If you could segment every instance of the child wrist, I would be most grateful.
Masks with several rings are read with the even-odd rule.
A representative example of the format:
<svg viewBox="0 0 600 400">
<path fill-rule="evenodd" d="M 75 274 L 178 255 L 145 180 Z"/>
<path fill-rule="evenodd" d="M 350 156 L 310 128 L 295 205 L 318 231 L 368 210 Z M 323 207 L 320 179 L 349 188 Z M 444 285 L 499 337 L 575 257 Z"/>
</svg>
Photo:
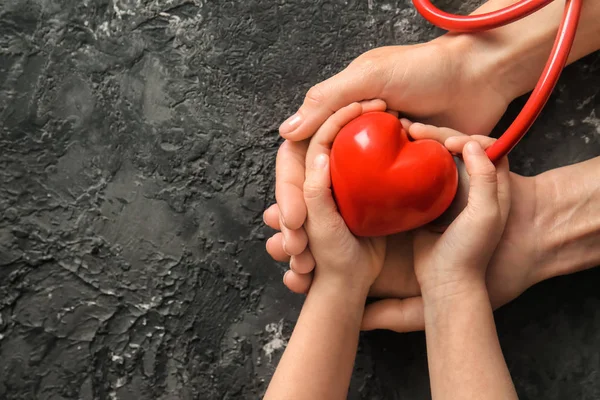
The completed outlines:
<svg viewBox="0 0 600 400">
<path fill-rule="evenodd" d="M 422 295 L 425 307 L 435 307 L 452 303 L 465 301 L 474 297 L 480 297 L 484 294 L 487 299 L 487 289 L 485 281 L 485 277 L 481 278 L 471 278 L 458 280 L 453 282 L 436 285 L 426 285 L 421 287 Z"/>
<path fill-rule="evenodd" d="M 321 291 L 325 291 L 338 294 L 344 296 L 351 296 L 354 298 L 366 298 L 372 283 L 367 279 L 362 278 L 346 274 L 342 274 L 336 273 L 315 271 L 315 276 L 314 281 L 311 287 L 311 291 L 315 288 Z"/>
</svg>

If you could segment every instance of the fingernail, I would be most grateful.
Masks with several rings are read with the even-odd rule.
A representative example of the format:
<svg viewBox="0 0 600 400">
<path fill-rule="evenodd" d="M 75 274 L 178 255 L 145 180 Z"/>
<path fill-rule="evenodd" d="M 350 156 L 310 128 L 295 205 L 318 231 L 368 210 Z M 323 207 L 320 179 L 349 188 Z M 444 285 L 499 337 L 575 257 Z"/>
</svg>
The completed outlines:
<svg viewBox="0 0 600 400">
<path fill-rule="evenodd" d="M 262 216 L 263 222 L 264 223 L 266 224 L 266 212 L 267 211 L 263 212 Z"/>
<path fill-rule="evenodd" d="M 302 122 L 302 116 L 298 113 L 296 113 L 283 122 L 280 127 L 280 134 L 284 135 L 290 133 L 296 129 Z"/>
<path fill-rule="evenodd" d="M 473 155 L 480 155 L 484 154 L 484 152 L 480 145 L 477 142 L 471 141 L 466 144 L 464 149 L 463 152 L 466 152 Z"/>
<path fill-rule="evenodd" d="M 409 120 L 405 118 L 400 118 L 401 126 L 402 124 L 403 128 L 408 129 L 412 124 L 413 123 Z"/>
<path fill-rule="evenodd" d="M 313 164 L 313 168 L 316 169 L 323 169 L 326 167 L 327 163 L 327 156 L 324 154 L 320 154 L 314 159 Z"/>
<path fill-rule="evenodd" d="M 415 122 L 410 125 L 410 129 L 412 130 L 416 129 L 420 129 L 425 126 L 423 125 L 425 124 L 423 124 L 419 122 Z"/>
</svg>

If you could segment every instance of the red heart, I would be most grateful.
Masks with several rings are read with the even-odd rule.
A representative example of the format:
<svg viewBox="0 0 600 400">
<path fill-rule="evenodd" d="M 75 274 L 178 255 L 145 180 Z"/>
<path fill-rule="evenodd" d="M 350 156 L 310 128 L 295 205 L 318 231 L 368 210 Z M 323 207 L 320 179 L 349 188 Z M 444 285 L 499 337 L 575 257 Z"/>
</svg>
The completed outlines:
<svg viewBox="0 0 600 400">
<path fill-rule="evenodd" d="M 386 112 L 372 112 L 361 115 L 342 128 L 334 141 L 331 152 L 331 171 L 333 191 L 340 212 L 351 231 L 358 236 L 382 236 L 410 230 L 424 225 L 438 218 L 450 205 L 456 193 L 458 182 L 457 169 L 452 156 L 444 146 L 433 140 L 411 141 L 397 118 Z"/>
</svg>

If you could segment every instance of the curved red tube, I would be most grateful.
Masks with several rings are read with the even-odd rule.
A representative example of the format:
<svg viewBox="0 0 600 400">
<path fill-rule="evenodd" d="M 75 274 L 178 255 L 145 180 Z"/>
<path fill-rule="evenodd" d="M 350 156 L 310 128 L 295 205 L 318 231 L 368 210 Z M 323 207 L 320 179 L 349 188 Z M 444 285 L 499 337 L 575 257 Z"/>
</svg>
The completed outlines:
<svg viewBox="0 0 600 400">
<path fill-rule="evenodd" d="M 554 88 L 567 61 L 575 36 L 581 12 L 583 0 L 566 0 L 565 11 L 550 57 L 536 86 L 522 110 L 502 136 L 486 151 L 491 160 L 495 162 L 509 153 L 529 130 L 547 102 Z M 511 6 L 489 13 L 466 16 L 459 16 L 446 13 L 438 9 L 428 0 L 413 0 L 416 9 L 431 23 L 443 29 L 456 32 L 472 32 L 486 30 L 502 26 L 525 17 L 549 4 L 553 0 L 523 0 Z"/>
<path fill-rule="evenodd" d="M 440 28 L 454 32 L 473 32 L 487 30 L 499 27 L 523 18 L 551 3 L 554 0 L 522 0 L 514 4 L 499 10 L 487 13 L 465 16 L 450 14 L 438 9 L 432 4 L 430 0 L 413 0 L 413 3 L 418 12 L 427 20 Z"/>
</svg>

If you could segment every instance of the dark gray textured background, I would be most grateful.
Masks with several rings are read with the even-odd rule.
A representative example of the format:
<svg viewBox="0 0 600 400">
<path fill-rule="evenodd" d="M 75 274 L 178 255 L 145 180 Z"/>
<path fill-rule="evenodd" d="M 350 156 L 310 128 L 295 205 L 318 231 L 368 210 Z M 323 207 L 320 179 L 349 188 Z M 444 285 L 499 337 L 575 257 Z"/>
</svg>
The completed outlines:
<svg viewBox="0 0 600 400">
<path fill-rule="evenodd" d="M 261 211 L 273 201 L 274 165 L 280 122 L 295 110 L 309 86 L 335 73 L 360 53 L 379 45 L 422 42 L 440 34 L 417 16 L 409 1 L 357 0 L 193 0 L 0 0 L 0 399 L 253 399 L 263 393 L 303 300 L 287 291 L 281 283 L 283 268 L 270 260 L 263 248 L 269 231 L 262 226 Z M 498 326 L 507 360 L 522 399 L 600 399 L 600 270 L 544 282 L 498 312 Z M 512 156 L 514 169 L 526 175 L 600 155 L 600 57 L 597 53 L 567 69 L 552 100 L 529 136 Z M 364 335 L 349 398 L 353 399 L 416 399 L 429 397 L 423 334 L 373 333 Z M 447 0 L 437 5 L 453 11 L 469 11 L 476 4 Z"/>
</svg>

